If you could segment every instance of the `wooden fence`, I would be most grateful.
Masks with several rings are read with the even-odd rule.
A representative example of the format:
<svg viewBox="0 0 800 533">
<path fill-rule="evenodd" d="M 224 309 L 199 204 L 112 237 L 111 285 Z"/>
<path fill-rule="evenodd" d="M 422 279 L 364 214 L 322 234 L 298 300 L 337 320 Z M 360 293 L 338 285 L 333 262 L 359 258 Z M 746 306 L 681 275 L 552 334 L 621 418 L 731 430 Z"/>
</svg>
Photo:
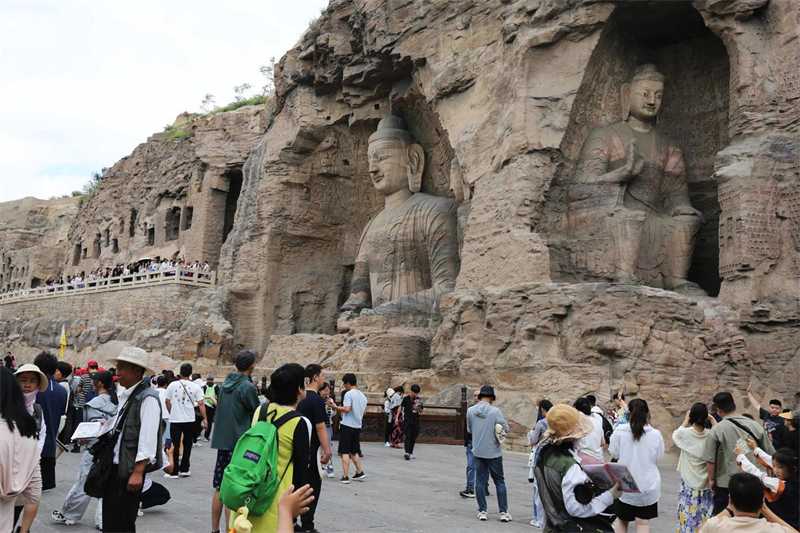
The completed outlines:
<svg viewBox="0 0 800 533">
<path fill-rule="evenodd" d="M 178 268 L 171 268 L 163 270 L 150 271 L 113 277 L 90 280 L 84 280 L 78 283 L 69 283 L 45 286 L 29 289 L 22 289 L 0 295 L 0 304 L 31 300 L 62 297 L 74 295 L 127 289 L 162 284 L 179 284 L 199 287 L 216 285 L 216 272 L 208 272 L 196 269 Z"/>
<path fill-rule="evenodd" d="M 420 415 L 420 432 L 416 443 L 464 445 L 464 433 L 466 421 L 467 402 L 466 395 L 467 391 L 466 387 L 462 387 L 460 405 L 454 406 L 432 405 L 424 405 L 423 411 Z M 383 442 L 388 417 L 382 411 L 383 403 L 368 403 L 362 422 L 361 441 L 370 442 Z M 332 424 L 334 439 L 338 438 L 339 421 L 340 415 L 337 413 Z"/>
</svg>

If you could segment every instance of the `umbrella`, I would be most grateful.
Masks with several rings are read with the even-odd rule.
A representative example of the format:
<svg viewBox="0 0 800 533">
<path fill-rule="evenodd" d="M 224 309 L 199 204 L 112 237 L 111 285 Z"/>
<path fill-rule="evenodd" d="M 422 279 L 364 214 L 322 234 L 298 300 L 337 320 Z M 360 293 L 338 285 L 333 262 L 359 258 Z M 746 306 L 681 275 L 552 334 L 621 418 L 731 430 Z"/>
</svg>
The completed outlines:
<svg viewBox="0 0 800 533">
<path fill-rule="evenodd" d="M 139 258 L 137 262 L 142 262 L 151 261 L 153 260 L 149 257 L 141 257 L 143 258 Z"/>
</svg>

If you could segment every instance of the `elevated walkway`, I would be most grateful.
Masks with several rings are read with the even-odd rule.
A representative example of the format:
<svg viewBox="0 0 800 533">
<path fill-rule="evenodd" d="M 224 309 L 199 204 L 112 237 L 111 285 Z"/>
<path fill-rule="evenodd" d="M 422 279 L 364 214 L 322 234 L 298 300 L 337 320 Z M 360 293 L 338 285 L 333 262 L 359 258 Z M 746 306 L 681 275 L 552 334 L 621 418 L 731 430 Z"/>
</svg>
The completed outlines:
<svg viewBox="0 0 800 533">
<path fill-rule="evenodd" d="M 85 280 L 78 283 L 69 283 L 18 290 L 0 295 L 0 305 L 23 301 L 66 297 L 101 292 L 117 291 L 166 284 L 177 284 L 198 287 L 211 287 L 216 285 L 216 271 L 207 272 L 198 269 L 174 268 L 148 272 L 91 280 Z"/>
</svg>

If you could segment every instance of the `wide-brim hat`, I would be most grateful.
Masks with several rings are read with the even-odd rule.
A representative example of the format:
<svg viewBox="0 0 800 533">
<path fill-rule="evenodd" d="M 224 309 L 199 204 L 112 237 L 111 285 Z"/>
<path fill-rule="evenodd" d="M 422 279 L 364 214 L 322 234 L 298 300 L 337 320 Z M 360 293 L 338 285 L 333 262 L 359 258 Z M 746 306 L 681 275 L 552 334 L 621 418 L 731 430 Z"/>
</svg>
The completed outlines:
<svg viewBox="0 0 800 533">
<path fill-rule="evenodd" d="M 546 417 L 548 428 L 542 438 L 551 442 L 557 445 L 568 440 L 576 440 L 584 437 L 590 434 L 594 431 L 594 426 L 590 418 L 569 405 L 563 404 L 557 404 L 549 410 Z"/>
<path fill-rule="evenodd" d="M 145 373 L 153 374 L 157 373 L 147 364 L 147 352 L 140 348 L 128 346 L 122 349 L 118 357 L 109 359 L 108 361 L 118 367 L 118 362 L 126 362 L 141 367 L 145 370 Z"/>
<path fill-rule="evenodd" d="M 796 420 L 800 419 L 800 411 L 796 410 L 792 411 L 786 412 L 777 415 L 785 419 L 790 420 Z"/>
<path fill-rule="evenodd" d="M 45 374 L 34 364 L 24 364 L 16 370 L 15 375 L 26 372 L 33 372 L 39 374 L 39 391 L 42 392 L 46 390 L 48 384 L 48 380 Z"/>
<path fill-rule="evenodd" d="M 390 387 L 391 388 L 387 388 L 385 392 L 386 396 L 386 397 L 390 397 L 394 395 L 395 394 L 395 390 L 394 389 Z"/>
</svg>

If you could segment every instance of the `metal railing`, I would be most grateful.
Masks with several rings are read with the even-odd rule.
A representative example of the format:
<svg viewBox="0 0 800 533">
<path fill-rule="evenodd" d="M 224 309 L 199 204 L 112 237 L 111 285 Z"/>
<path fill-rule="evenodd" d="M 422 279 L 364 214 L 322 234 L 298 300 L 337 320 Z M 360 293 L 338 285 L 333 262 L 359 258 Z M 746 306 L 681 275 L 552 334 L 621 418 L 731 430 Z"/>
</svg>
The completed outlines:
<svg viewBox="0 0 800 533">
<path fill-rule="evenodd" d="M 179 284 L 200 287 L 216 285 L 216 272 L 187 268 L 170 268 L 168 269 L 142 272 L 106 278 L 101 278 L 61 284 L 44 286 L 31 289 L 21 289 L 11 292 L 0 294 L 0 304 L 31 300 L 54 298 L 75 295 L 151 286 L 159 284 Z"/>
</svg>

